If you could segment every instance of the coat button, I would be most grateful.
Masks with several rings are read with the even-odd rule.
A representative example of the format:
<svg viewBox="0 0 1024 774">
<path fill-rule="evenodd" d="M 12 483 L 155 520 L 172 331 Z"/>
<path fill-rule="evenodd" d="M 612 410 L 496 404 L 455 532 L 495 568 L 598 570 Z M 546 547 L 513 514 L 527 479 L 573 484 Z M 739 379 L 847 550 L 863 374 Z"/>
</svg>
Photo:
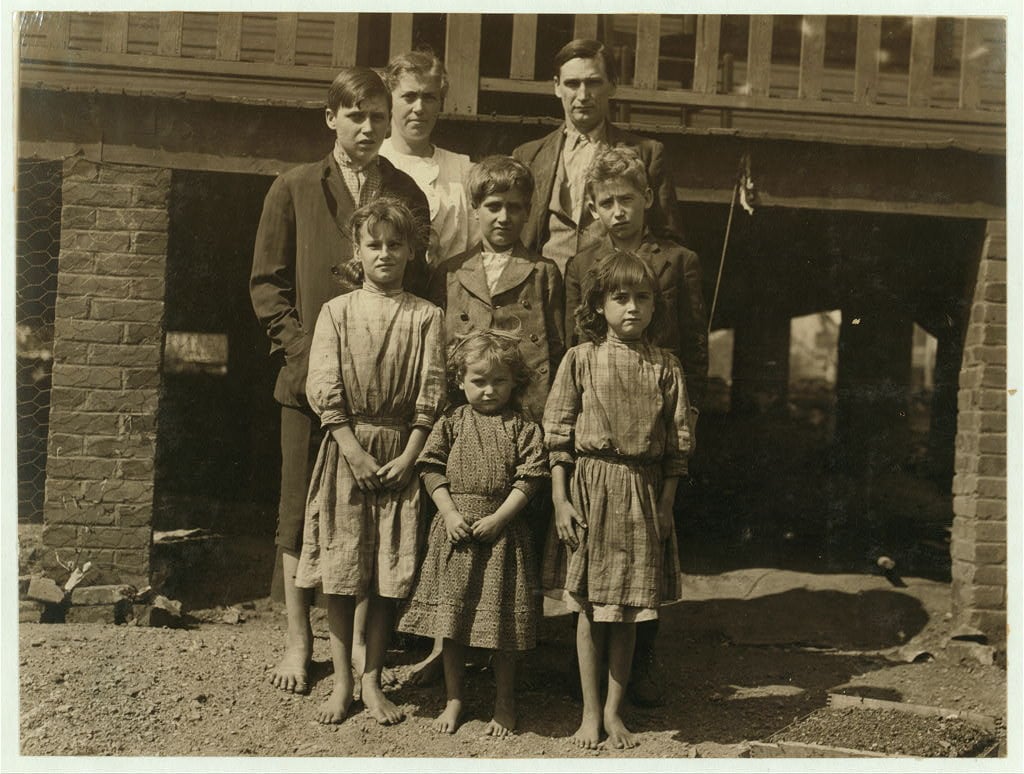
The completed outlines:
<svg viewBox="0 0 1024 774">
<path fill-rule="evenodd" d="M 464 312 L 463 311 L 460 315 L 460 319 L 463 321 L 468 321 L 469 317 L 468 313 Z"/>
<path fill-rule="evenodd" d="M 332 265 L 330 270 L 332 274 L 336 276 L 340 274 L 340 267 L 337 265 Z"/>
<path fill-rule="evenodd" d="M 530 340 L 535 343 L 537 343 L 539 339 L 538 335 L 536 334 L 531 334 L 530 336 Z"/>
<path fill-rule="evenodd" d="M 531 304 L 530 303 L 527 299 L 523 299 L 521 302 L 522 306 L 526 309 L 530 309 L 531 308 Z"/>
</svg>

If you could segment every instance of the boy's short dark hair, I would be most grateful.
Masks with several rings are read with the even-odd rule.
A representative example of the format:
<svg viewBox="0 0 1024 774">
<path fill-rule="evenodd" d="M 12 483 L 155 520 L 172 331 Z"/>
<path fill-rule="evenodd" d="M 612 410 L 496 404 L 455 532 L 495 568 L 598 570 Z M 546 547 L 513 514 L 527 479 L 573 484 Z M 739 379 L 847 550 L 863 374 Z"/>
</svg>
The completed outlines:
<svg viewBox="0 0 1024 774">
<path fill-rule="evenodd" d="M 651 331 L 657 330 L 664 315 L 664 304 L 657 277 L 649 263 L 631 252 L 617 251 L 599 259 L 583 278 L 581 302 L 575 311 L 576 327 L 581 339 L 599 343 L 606 339 L 608 327 L 605 317 L 598 311 L 608 294 L 621 289 L 646 285 L 653 293 L 654 307 L 652 320 L 643 335 L 649 341 L 651 337 Z"/>
<path fill-rule="evenodd" d="M 571 41 L 561 48 L 555 56 L 554 61 L 554 77 L 559 78 L 562 65 L 575 58 L 588 59 L 596 58 L 602 60 L 604 72 L 609 82 L 618 84 L 618 69 L 616 60 L 610 49 L 604 43 L 593 39 L 579 38 Z"/>
<path fill-rule="evenodd" d="M 588 198 L 593 196 L 593 185 L 616 180 L 624 180 L 630 183 L 637 191 L 644 192 L 650 187 L 644 163 L 634 149 L 622 146 L 605 148 L 598 151 L 585 173 L 585 193 Z"/>
<path fill-rule="evenodd" d="M 394 56 L 389 62 L 384 73 L 384 81 L 389 91 L 394 91 L 403 75 L 409 73 L 423 78 L 438 77 L 440 82 L 440 96 L 443 100 L 449 88 L 449 78 L 444 64 L 430 48 L 422 48 Z"/>
<path fill-rule="evenodd" d="M 381 78 L 375 71 L 366 67 L 354 66 L 342 69 L 334 79 L 328 91 L 327 106 L 331 111 L 336 113 L 341 108 L 348 108 L 357 107 L 365 100 L 377 97 L 382 97 L 386 100 L 389 112 L 392 105 L 391 94 Z"/>
<path fill-rule="evenodd" d="M 535 184 L 532 173 L 528 167 L 510 156 L 494 155 L 484 158 L 472 167 L 467 177 L 467 187 L 471 204 L 474 208 L 479 207 L 486 197 L 496 193 L 502 193 L 512 190 L 520 192 L 529 204 L 532 199 Z"/>
</svg>

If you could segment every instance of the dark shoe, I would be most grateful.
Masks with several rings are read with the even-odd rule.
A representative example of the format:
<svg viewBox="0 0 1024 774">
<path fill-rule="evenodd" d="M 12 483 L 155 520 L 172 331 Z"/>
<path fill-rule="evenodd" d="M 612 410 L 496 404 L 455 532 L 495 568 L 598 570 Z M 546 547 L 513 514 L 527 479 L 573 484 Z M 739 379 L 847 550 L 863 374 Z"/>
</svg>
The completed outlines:
<svg viewBox="0 0 1024 774">
<path fill-rule="evenodd" d="M 627 695 L 631 703 L 639 707 L 659 707 L 664 705 L 665 700 L 658 667 L 652 652 L 644 654 L 639 654 L 634 663 L 627 691 Z"/>
</svg>

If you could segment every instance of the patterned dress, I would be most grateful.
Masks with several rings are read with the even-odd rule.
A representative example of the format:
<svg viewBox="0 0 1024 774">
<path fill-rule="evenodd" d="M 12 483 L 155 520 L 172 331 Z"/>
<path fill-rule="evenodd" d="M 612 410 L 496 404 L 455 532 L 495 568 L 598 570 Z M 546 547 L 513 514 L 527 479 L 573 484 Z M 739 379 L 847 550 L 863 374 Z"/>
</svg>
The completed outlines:
<svg viewBox="0 0 1024 774">
<path fill-rule="evenodd" d="M 412 427 L 432 428 L 445 396 L 442 312 L 434 305 L 406 292 L 384 293 L 364 285 L 362 289 L 335 298 L 323 305 L 312 340 L 307 381 L 307 397 L 325 429 L 350 422 L 360 445 L 382 465 L 403 452 Z M 420 515 L 420 485 L 415 475 L 402 491 L 362 492 L 331 433 L 326 431 L 314 468 L 307 500 L 303 542 L 295 580 L 297 586 L 311 588 L 321 584 L 326 594 L 361 595 L 370 590 L 386 598 L 405 598 L 409 594 L 415 573 Z"/>
<path fill-rule="evenodd" d="M 442 516 L 437 514 L 431 527 L 427 551 L 414 592 L 398 624 L 399 630 L 428 637 L 447 637 L 466 646 L 505 650 L 526 650 L 536 646 L 537 584 L 536 558 L 526 519 L 522 512 L 510 521 L 493 545 L 475 540 L 454 547 L 449 541 Z M 496 511 L 515 487 L 531 498 L 549 472 L 539 426 L 510 411 L 492 415 L 481 414 L 464 404 L 441 419 L 435 427 L 419 459 L 420 474 L 429 493 L 446 484 L 459 511 L 469 524 Z"/>
<path fill-rule="evenodd" d="M 553 524 L 546 543 L 542 580 L 546 592 L 592 615 L 596 621 L 637 621 L 657 617 L 657 606 L 680 598 L 680 564 L 674 527 L 665 532 L 659 525 L 657 508 L 664 478 L 685 475 L 691 442 L 687 421 L 688 409 L 684 378 L 678 359 L 668 351 L 642 343 L 625 342 L 610 338 L 601 344 L 587 343 L 569 349 L 558 371 L 544 413 L 544 435 L 552 466 L 559 463 L 575 464 L 570 485 L 571 502 L 588 525 L 575 552 L 558 540 Z"/>
</svg>

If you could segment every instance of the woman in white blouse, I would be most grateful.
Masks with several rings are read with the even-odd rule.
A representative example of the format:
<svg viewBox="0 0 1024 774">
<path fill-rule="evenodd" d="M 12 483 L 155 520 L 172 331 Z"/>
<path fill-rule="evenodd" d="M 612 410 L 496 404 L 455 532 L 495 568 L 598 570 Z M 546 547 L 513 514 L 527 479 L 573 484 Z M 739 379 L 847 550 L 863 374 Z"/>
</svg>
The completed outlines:
<svg viewBox="0 0 1024 774">
<path fill-rule="evenodd" d="M 478 224 L 471 214 L 464 181 L 471 164 L 469 157 L 432 145 L 431 139 L 448 87 L 448 78 L 443 64 L 432 52 L 417 50 L 396 56 L 389 63 L 383 77 L 392 94 L 391 133 L 381 147 L 380 154 L 410 176 L 424 192 L 429 203 L 431 220 L 431 236 L 426 259 L 433 267 L 479 242 Z"/>
</svg>

